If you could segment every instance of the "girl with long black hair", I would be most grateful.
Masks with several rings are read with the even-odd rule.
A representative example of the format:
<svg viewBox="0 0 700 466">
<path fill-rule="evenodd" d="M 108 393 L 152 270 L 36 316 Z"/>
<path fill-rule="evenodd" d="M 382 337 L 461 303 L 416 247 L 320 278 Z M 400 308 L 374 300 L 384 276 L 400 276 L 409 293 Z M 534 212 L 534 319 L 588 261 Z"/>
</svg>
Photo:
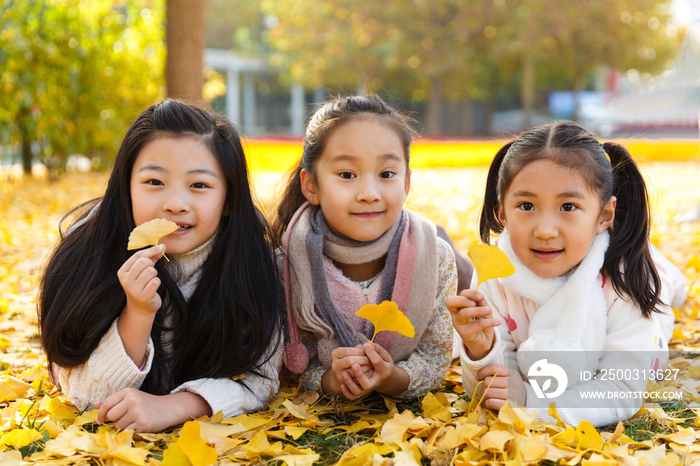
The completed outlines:
<svg viewBox="0 0 700 466">
<path fill-rule="evenodd" d="M 222 411 L 226 418 L 262 407 L 278 390 L 278 370 L 281 363 L 281 308 L 274 257 L 268 241 L 268 226 L 252 201 L 244 153 L 237 130 L 224 118 L 183 102 L 169 99 L 142 112 L 128 130 L 116 158 L 115 165 L 104 196 L 85 205 L 53 253 L 42 281 L 39 308 L 41 340 L 54 374 L 66 396 L 81 410 L 91 405 L 99 408 L 98 421 L 112 420 L 119 430 L 158 431 L 189 419 Z M 162 239 L 159 245 L 135 252 L 126 250 L 131 229 L 157 217 L 175 222 L 180 228 Z M 166 252 L 170 262 L 161 259 Z"/>
</svg>

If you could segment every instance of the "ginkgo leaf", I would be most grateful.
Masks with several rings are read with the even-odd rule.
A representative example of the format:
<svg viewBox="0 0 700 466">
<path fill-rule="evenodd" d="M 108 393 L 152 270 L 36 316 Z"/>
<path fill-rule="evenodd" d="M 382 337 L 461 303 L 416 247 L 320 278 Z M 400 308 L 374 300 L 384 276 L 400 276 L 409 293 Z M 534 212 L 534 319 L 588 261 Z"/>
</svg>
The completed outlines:
<svg viewBox="0 0 700 466">
<path fill-rule="evenodd" d="M 4 435 L 0 439 L 0 444 L 4 445 L 11 446 L 18 450 L 23 447 L 43 438 L 42 434 L 34 429 L 15 429 Z"/>
<path fill-rule="evenodd" d="M 366 319 L 374 324 L 374 334 L 371 338 L 372 342 L 379 331 L 390 330 L 410 338 L 414 337 L 416 331 L 407 316 L 400 311 L 396 303 L 389 301 L 385 301 L 377 305 L 363 305 L 355 314 Z"/>
<path fill-rule="evenodd" d="M 479 281 L 477 287 L 485 281 L 493 278 L 506 277 L 514 274 L 515 270 L 512 264 L 506 255 L 498 247 L 484 244 L 474 244 L 469 246 L 468 253 L 474 265 Z"/>
<path fill-rule="evenodd" d="M 185 456 L 189 459 L 193 466 L 204 466 L 214 464 L 218 456 L 216 450 L 210 446 L 201 438 L 200 431 L 200 424 L 195 421 L 187 421 L 184 425 L 181 431 L 181 435 L 176 444 Z"/>
<path fill-rule="evenodd" d="M 175 231 L 179 228 L 177 224 L 171 221 L 161 218 L 157 218 L 144 223 L 136 227 L 130 234 L 127 248 L 128 250 L 139 249 L 148 246 L 156 246 L 161 238 Z"/>
</svg>

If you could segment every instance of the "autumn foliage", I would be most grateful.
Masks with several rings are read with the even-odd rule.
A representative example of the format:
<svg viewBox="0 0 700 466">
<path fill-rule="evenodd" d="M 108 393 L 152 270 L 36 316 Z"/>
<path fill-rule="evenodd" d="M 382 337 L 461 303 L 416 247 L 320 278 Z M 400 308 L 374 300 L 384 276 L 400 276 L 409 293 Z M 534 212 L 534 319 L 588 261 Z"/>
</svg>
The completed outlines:
<svg viewBox="0 0 700 466">
<path fill-rule="evenodd" d="M 293 381 L 286 382 L 267 410 L 230 419 L 202 418 L 155 435 L 116 431 L 110 423 L 96 425 L 96 411 L 78 412 L 51 382 L 38 344 L 35 305 L 36 288 L 43 264 L 58 239 L 57 222 L 71 207 L 101 194 L 106 184 L 106 174 L 68 174 L 53 184 L 41 179 L 8 179 L 4 174 L 0 186 L 0 431 L 0 464 L 19 464 L 20 460 L 43 464 L 107 464 L 114 465 L 243 463 L 376 465 L 405 464 L 534 464 L 548 461 L 561 464 L 690 464 L 700 459 L 700 359 L 672 358 L 670 367 L 679 369 L 678 379 L 647 387 L 651 391 L 683 392 L 683 403 L 647 403 L 633 420 L 598 430 L 584 422 L 577 426 L 541 423 L 517 407 L 491 412 L 462 390 L 459 364 L 451 366 L 441 390 L 413 403 L 401 403 L 375 394 L 354 403 L 299 391 Z M 641 167 L 649 183 L 653 219 L 652 242 L 684 272 L 691 287 L 688 302 L 676 312 L 676 328 L 670 346 L 673 350 L 697 351 L 700 347 L 700 326 L 697 321 L 700 310 L 700 222 L 678 224 L 675 218 L 700 205 L 699 163 L 695 161 L 642 163 Z M 487 167 L 477 166 L 470 168 L 414 167 L 408 207 L 444 226 L 454 238 L 458 250 L 466 254 L 469 245 L 478 243 L 476 225 Z M 281 173 L 254 169 L 253 181 L 262 209 L 270 212 Z M 254 158 L 253 167 L 262 163 Z"/>
</svg>

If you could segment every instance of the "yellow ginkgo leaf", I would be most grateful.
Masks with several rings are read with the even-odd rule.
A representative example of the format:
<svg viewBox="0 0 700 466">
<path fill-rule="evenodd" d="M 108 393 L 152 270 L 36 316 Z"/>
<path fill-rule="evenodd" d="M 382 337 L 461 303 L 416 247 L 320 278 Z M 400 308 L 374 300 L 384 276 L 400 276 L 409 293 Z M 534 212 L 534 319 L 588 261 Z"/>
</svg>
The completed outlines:
<svg viewBox="0 0 700 466">
<path fill-rule="evenodd" d="M 479 281 L 477 287 L 485 281 L 493 278 L 506 277 L 514 274 L 515 270 L 507 256 L 498 247 L 484 244 L 477 244 L 475 245 L 470 245 L 468 249 L 468 254 L 473 262 Z"/>
<path fill-rule="evenodd" d="M 218 455 L 215 449 L 210 446 L 201 438 L 200 431 L 200 424 L 195 421 L 187 421 L 184 425 L 181 431 L 181 435 L 176 444 L 188 459 L 189 459 L 193 466 L 204 466 L 213 464 L 216 462 Z"/>
<path fill-rule="evenodd" d="M 601 451 L 603 447 L 604 443 L 603 439 L 594 426 L 587 421 L 581 420 L 575 431 L 578 442 L 578 449 L 581 451 L 591 449 Z"/>
<path fill-rule="evenodd" d="M 179 228 L 177 224 L 171 221 L 161 218 L 157 218 L 137 226 L 130 234 L 127 248 L 128 250 L 139 249 L 148 246 L 156 246 L 161 238 L 175 231 Z"/>
<path fill-rule="evenodd" d="M 14 447 L 17 450 L 34 442 L 43 438 L 42 434 L 34 429 L 14 429 L 0 438 L 0 444 Z"/>
<path fill-rule="evenodd" d="M 409 319 L 399 309 L 396 303 L 389 301 L 385 301 L 377 305 L 363 305 L 355 314 L 366 319 L 374 324 L 374 333 L 372 342 L 379 331 L 390 330 L 411 338 L 415 336 L 415 330 Z"/>
</svg>

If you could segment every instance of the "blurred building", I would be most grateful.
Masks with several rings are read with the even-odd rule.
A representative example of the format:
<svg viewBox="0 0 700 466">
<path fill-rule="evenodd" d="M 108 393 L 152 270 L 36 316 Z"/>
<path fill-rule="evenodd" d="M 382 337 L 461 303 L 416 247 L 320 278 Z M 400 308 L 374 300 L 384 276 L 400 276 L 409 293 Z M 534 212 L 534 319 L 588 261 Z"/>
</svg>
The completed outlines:
<svg viewBox="0 0 700 466">
<path fill-rule="evenodd" d="M 700 111 L 700 21 L 689 26 L 680 52 L 673 68 L 651 81 L 643 83 L 634 72 L 628 73 L 622 83 L 621 89 L 614 95 L 608 104 L 606 113 L 600 117 L 596 124 L 617 134 L 627 134 L 636 135 L 640 133 L 651 135 L 698 137 L 698 115 Z"/>
</svg>

